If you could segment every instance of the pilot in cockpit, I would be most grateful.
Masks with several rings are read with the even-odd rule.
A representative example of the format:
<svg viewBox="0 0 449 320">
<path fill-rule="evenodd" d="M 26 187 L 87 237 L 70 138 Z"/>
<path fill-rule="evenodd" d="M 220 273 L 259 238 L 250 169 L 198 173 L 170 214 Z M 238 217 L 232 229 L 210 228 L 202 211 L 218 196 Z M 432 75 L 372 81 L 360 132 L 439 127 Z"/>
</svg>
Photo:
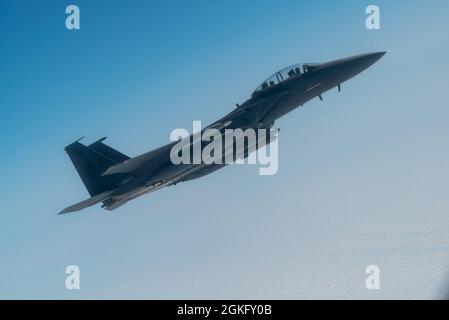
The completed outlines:
<svg viewBox="0 0 449 320">
<path fill-rule="evenodd" d="M 289 77 L 292 77 L 296 75 L 300 75 L 301 73 L 300 68 L 298 67 L 294 68 L 293 70 L 293 68 L 287 73 Z"/>
</svg>

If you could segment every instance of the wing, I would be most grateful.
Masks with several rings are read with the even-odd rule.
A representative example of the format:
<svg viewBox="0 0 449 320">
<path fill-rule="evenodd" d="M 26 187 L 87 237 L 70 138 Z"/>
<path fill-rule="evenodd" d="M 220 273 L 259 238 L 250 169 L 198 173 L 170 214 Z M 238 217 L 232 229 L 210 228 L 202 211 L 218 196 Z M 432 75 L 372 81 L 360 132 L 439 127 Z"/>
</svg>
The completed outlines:
<svg viewBox="0 0 449 320">
<path fill-rule="evenodd" d="M 102 193 L 90 198 L 73 205 L 66 208 L 57 214 L 60 215 L 73 212 L 78 211 L 96 204 L 107 199 L 108 198 L 116 191 L 114 190 L 110 191 L 109 191 Z"/>
</svg>

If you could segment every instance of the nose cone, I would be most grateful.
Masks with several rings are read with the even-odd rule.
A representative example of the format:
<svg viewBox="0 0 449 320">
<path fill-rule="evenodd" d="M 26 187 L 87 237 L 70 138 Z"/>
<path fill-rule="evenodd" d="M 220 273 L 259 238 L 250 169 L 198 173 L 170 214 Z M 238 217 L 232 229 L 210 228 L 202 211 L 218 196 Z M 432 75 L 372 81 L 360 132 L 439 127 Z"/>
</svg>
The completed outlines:
<svg viewBox="0 0 449 320">
<path fill-rule="evenodd" d="M 365 54 L 354 57 L 353 57 L 352 61 L 361 63 L 360 62 L 366 65 L 370 66 L 376 62 L 383 57 L 386 53 L 387 52 L 377 52 L 373 53 Z"/>
<path fill-rule="evenodd" d="M 385 52 L 375 52 L 371 53 L 359 55 L 340 60 L 338 64 L 341 69 L 348 77 L 352 77 L 363 71 L 371 66 L 375 63 L 387 53 Z"/>
</svg>

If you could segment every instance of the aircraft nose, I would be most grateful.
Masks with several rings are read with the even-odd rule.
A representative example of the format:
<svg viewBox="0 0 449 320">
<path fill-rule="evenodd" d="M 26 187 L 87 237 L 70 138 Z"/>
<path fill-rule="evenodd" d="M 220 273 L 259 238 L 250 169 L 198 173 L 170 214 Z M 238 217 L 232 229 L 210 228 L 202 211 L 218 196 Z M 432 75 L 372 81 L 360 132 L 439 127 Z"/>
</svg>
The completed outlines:
<svg viewBox="0 0 449 320">
<path fill-rule="evenodd" d="M 329 65 L 332 74 L 337 74 L 340 81 L 340 83 L 349 79 L 360 73 L 375 63 L 387 53 L 383 51 L 381 52 L 377 52 L 365 54 L 358 55 L 343 59 L 332 62 Z"/>
<path fill-rule="evenodd" d="M 373 53 L 363 54 L 345 59 L 342 61 L 342 65 L 350 71 L 357 73 L 362 71 L 374 64 L 386 54 L 386 52 L 377 52 Z"/>
<path fill-rule="evenodd" d="M 364 62 L 370 65 L 374 64 L 376 62 L 383 57 L 386 53 L 385 51 L 381 52 L 378 52 L 361 55 L 358 59 L 363 60 L 364 60 Z"/>
</svg>

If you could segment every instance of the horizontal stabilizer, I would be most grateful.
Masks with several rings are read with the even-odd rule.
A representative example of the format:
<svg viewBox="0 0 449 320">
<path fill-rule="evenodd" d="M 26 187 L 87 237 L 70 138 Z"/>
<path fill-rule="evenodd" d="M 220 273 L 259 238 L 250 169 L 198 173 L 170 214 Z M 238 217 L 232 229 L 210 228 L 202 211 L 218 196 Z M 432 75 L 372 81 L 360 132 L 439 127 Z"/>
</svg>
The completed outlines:
<svg viewBox="0 0 449 320">
<path fill-rule="evenodd" d="M 108 198 L 115 190 L 111 190 L 113 191 L 109 191 L 102 193 L 73 205 L 66 208 L 59 213 L 57 214 L 59 215 L 73 212 L 78 211 L 96 204 Z"/>
<path fill-rule="evenodd" d="M 147 163 L 151 162 L 154 167 L 156 167 L 166 162 L 170 161 L 170 151 L 172 147 L 177 142 L 173 142 L 169 144 L 139 156 L 126 160 L 121 163 L 109 167 L 106 171 L 101 174 L 101 176 L 106 176 L 116 174 L 124 173 L 124 174 L 138 170 L 141 166 Z"/>
</svg>

